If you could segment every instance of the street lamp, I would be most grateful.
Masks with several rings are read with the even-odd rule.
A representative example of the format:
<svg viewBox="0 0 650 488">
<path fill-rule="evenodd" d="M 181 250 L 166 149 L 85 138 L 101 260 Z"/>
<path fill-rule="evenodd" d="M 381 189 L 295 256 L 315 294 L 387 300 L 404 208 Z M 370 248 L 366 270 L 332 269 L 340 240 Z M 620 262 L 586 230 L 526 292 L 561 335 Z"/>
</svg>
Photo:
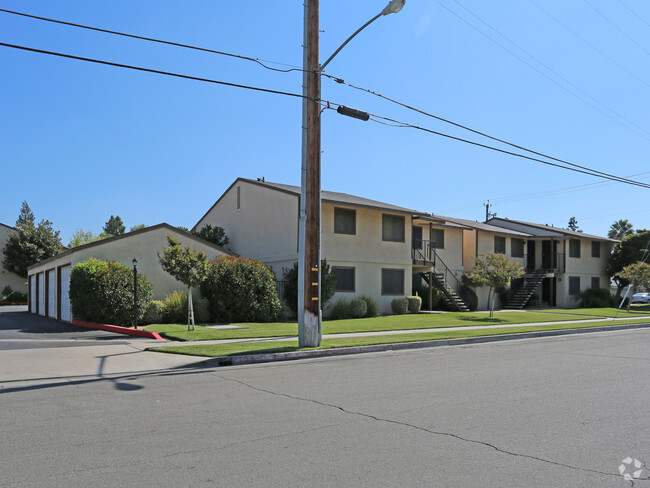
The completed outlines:
<svg viewBox="0 0 650 488">
<path fill-rule="evenodd" d="M 133 286 L 134 291 L 133 314 L 133 327 L 137 329 L 137 261 L 135 256 L 132 261 L 133 267 L 133 275 L 134 279 Z"/>
<path fill-rule="evenodd" d="M 405 4 L 405 0 L 391 0 L 385 8 L 351 35 L 321 66 L 319 62 L 319 0 L 305 0 L 304 27 L 303 118 L 301 178 L 301 192 L 299 222 L 298 308 L 299 338 L 299 347 L 316 347 L 320 345 L 322 334 L 322 312 L 320 304 L 321 263 L 320 242 L 321 225 L 320 140 L 320 110 L 321 90 L 320 79 L 322 71 L 350 40 L 381 16 L 399 12 Z"/>
</svg>

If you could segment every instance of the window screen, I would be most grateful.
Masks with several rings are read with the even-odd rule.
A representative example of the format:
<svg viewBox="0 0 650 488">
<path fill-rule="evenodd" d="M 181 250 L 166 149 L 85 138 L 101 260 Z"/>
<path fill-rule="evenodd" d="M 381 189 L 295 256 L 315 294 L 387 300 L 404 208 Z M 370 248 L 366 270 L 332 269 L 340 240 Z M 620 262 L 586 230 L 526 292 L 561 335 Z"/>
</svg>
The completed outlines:
<svg viewBox="0 0 650 488">
<path fill-rule="evenodd" d="M 353 235 L 356 234 L 356 211 L 348 209 L 338 208 L 334 208 L 334 232 L 341 234 L 349 234 Z"/>
<path fill-rule="evenodd" d="M 400 216 L 384 214 L 382 217 L 382 240 L 386 241 L 403 242 L 405 241 L 405 220 L 403 216 Z"/>
<path fill-rule="evenodd" d="M 382 295 L 404 295 L 404 269 L 382 269 Z"/>
</svg>

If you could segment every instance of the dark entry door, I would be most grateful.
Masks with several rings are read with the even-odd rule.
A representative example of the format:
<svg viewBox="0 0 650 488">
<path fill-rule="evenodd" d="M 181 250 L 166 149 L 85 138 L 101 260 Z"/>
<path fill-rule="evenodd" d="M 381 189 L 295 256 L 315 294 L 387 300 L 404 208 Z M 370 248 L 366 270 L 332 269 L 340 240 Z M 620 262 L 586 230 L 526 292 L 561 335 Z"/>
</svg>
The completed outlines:
<svg viewBox="0 0 650 488">
<path fill-rule="evenodd" d="M 532 240 L 527 240 L 527 258 L 526 267 L 530 270 L 534 270 L 536 266 L 535 262 L 536 260 L 535 252 L 536 242 Z"/>
<path fill-rule="evenodd" d="M 542 269 L 553 269 L 552 260 L 552 246 L 551 241 L 542 241 Z"/>
</svg>

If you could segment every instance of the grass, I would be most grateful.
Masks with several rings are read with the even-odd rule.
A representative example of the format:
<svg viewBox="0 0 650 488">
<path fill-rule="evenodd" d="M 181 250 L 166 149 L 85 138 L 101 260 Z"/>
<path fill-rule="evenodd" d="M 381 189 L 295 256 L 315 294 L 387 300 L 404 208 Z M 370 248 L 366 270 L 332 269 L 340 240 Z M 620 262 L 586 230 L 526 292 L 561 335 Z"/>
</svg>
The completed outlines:
<svg viewBox="0 0 650 488">
<path fill-rule="evenodd" d="M 642 305 L 631 305 L 630 312 L 626 311 L 624 306 L 620 311 L 615 308 L 579 308 L 567 310 L 563 310 L 563 313 L 582 316 L 587 315 L 591 316 L 614 317 L 622 318 L 627 317 L 633 317 L 643 315 L 650 315 L 650 304 L 646 304 Z M 549 312 L 540 311 L 539 313 L 543 314 Z"/>
<path fill-rule="evenodd" d="M 323 334 L 370 332 L 449 327 L 462 327 L 471 326 L 544 322 L 553 322 L 567 320 L 583 320 L 604 316 L 595 312 L 591 314 L 578 314 L 559 312 L 495 312 L 494 317 L 490 318 L 488 312 L 400 315 L 360 319 L 329 321 L 323 322 Z M 154 325 L 146 327 L 146 330 L 158 332 L 166 338 L 174 340 L 189 341 L 235 339 L 297 336 L 298 332 L 297 324 L 283 323 L 245 323 L 236 325 L 247 327 L 247 329 L 235 329 L 221 330 L 197 326 L 195 331 L 187 331 L 187 325 L 174 324 Z"/>
<path fill-rule="evenodd" d="M 159 347 L 147 349 L 153 351 L 206 357 L 213 357 L 296 351 L 314 349 L 325 349 L 358 346 L 421 341 L 513 334 L 524 332 L 590 328 L 611 325 L 620 325 L 640 323 L 647 323 L 648 320 L 637 320 L 616 321 L 564 324 L 551 324 L 540 326 L 528 326 L 490 329 L 478 329 L 416 333 L 362 337 L 325 338 L 319 348 L 299 348 L 296 340 L 246 343 L 215 344 Z"/>
</svg>

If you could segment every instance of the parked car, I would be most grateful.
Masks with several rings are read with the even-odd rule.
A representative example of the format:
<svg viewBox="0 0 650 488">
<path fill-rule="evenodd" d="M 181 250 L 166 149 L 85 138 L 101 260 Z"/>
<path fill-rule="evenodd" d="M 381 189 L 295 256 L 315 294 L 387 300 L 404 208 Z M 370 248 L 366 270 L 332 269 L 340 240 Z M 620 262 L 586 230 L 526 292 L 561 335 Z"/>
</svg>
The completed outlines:
<svg viewBox="0 0 650 488">
<path fill-rule="evenodd" d="M 637 293 L 632 296 L 631 304 L 632 303 L 650 303 L 650 293 L 646 292 L 644 293 Z"/>
</svg>

